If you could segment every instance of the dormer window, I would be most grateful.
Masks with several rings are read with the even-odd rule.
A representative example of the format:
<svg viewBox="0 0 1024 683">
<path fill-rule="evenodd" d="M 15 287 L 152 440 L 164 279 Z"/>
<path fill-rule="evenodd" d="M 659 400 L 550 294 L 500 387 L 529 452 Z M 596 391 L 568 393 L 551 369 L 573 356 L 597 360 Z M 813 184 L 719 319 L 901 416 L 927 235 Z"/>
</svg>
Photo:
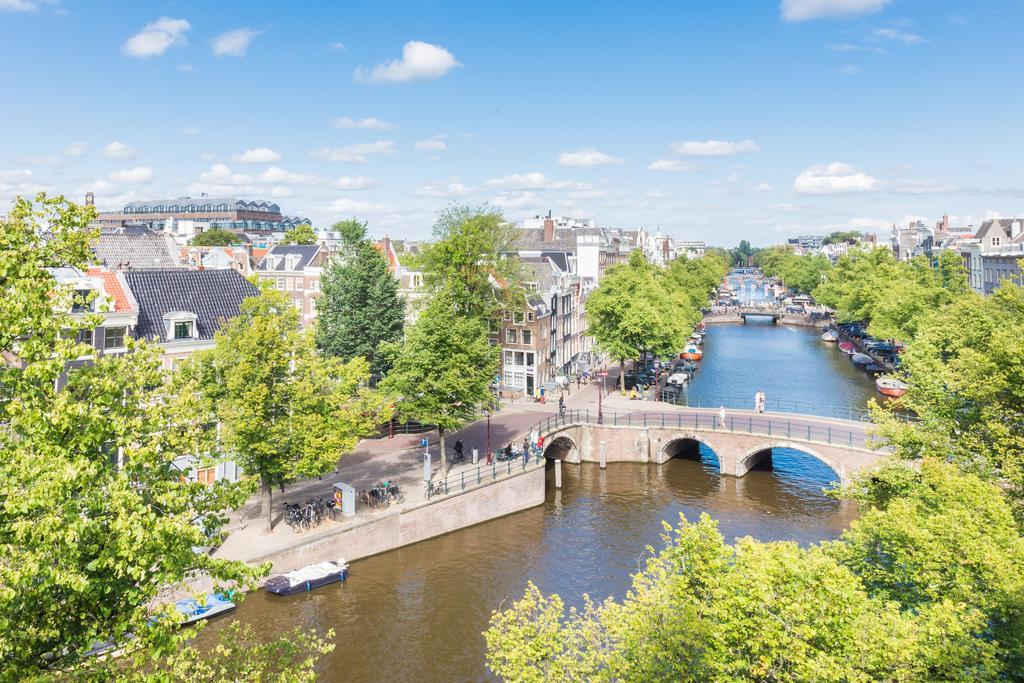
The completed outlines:
<svg viewBox="0 0 1024 683">
<path fill-rule="evenodd" d="M 174 329 L 173 338 L 176 340 L 189 339 L 193 337 L 193 329 L 194 325 L 192 321 L 185 321 L 183 322 L 178 322 L 174 323 Z"/>
<path fill-rule="evenodd" d="M 182 341 L 196 339 L 198 338 L 197 322 L 197 314 L 186 311 L 173 311 L 164 315 L 163 319 L 165 330 L 165 337 L 166 341 Z"/>
<path fill-rule="evenodd" d="M 72 313 L 80 313 L 93 310 L 93 306 L 91 301 L 92 289 L 76 289 L 72 306 Z"/>
</svg>

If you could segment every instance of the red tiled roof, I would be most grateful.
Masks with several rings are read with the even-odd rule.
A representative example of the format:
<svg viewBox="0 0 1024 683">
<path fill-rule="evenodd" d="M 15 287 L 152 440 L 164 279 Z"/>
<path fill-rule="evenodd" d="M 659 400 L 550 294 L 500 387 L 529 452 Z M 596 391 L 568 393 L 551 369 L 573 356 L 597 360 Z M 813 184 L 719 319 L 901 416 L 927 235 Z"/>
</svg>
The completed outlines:
<svg viewBox="0 0 1024 683">
<path fill-rule="evenodd" d="M 87 274 L 91 277 L 102 277 L 104 292 L 114 300 L 114 312 L 127 312 L 131 311 L 131 306 L 127 293 L 118 278 L 116 272 L 110 270 L 105 268 L 88 268 Z"/>
<path fill-rule="evenodd" d="M 253 247 L 252 251 L 252 255 L 254 262 L 259 263 L 265 256 L 270 250 L 270 248 L 263 248 Z"/>
</svg>

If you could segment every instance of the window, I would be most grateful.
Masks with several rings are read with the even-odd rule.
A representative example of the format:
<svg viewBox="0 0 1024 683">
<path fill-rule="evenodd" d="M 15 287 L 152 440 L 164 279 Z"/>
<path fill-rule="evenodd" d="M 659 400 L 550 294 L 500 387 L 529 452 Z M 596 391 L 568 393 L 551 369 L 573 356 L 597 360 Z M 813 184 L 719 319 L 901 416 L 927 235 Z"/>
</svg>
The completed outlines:
<svg viewBox="0 0 1024 683">
<path fill-rule="evenodd" d="M 88 289 L 76 289 L 72 306 L 72 312 L 75 313 L 92 310 L 92 304 L 90 300 L 92 290 Z"/>
<path fill-rule="evenodd" d="M 285 285 L 285 278 L 283 277 L 278 277 L 277 280 L 276 285 L 277 283 L 277 289 L 280 291 L 284 291 Z"/>
<path fill-rule="evenodd" d="M 532 331 L 528 330 L 522 330 L 522 344 L 532 344 Z"/>
<path fill-rule="evenodd" d="M 504 384 L 507 386 L 513 386 L 513 375 L 512 371 L 506 371 L 504 374 Z"/>
<path fill-rule="evenodd" d="M 297 277 L 295 283 L 295 291 L 304 291 L 304 279 L 301 277 Z"/>
<path fill-rule="evenodd" d="M 293 278 L 289 277 L 285 279 L 285 291 L 292 291 L 293 289 Z"/>
<path fill-rule="evenodd" d="M 94 331 L 91 329 L 82 329 L 77 332 L 76 338 L 76 342 L 86 344 L 92 346 L 94 342 Z"/>
<path fill-rule="evenodd" d="M 205 484 L 210 485 L 214 483 L 216 478 L 216 467 L 205 467 L 196 469 L 196 481 Z"/>
<path fill-rule="evenodd" d="M 105 338 L 104 349 L 112 349 L 123 348 L 125 344 L 126 327 L 111 327 L 105 329 Z"/>
<path fill-rule="evenodd" d="M 514 344 L 518 343 L 517 330 L 508 328 L 510 329 L 506 329 L 506 343 Z"/>
<path fill-rule="evenodd" d="M 525 364 L 524 353 L 520 351 L 514 352 L 514 360 L 515 358 L 514 365 L 521 366 Z"/>
<path fill-rule="evenodd" d="M 504 350 L 504 365 L 511 365 L 513 362 L 513 352 L 509 350 Z"/>
<path fill-rule="evenodd" d="M 999 237 L 992 237 L 991 240 L 991 245 L 994 246 L 1000 246 L 1001 242 L 1001 238 Z"/>
<path fill-rule="evenodd" d="M 507 321 L 511 320 L 511 314 L 510 312 L 506 310 L 507 311 L 503 311 L 503 318 L 506 322 Z"/>
<path fill-rule="evenodd" d="M 514 375 L 514 381 L 513 386 L 520 388 L 525 387 L 525 373 L 521 372 L 515 372 Z"/>
<path fill-rule="evenodd" d="M 532 352 L 528 352 L 526 355 L 526 367 L 531 368 L 535 366 L 535 354 Z"/>
<path fill-rule="evenodd" d="M 304 308 L 304 301 L 301 299 L 293 299 L 293 305 L 298 311 L 303 312 Z"/>
<path fill-rule="evenodd" d="M 535 321 L 535 314 L 532 312 L 528 312 L 526 316 L 526 320 L 531 323 Z"/>
<path fill-rule="evenodd" d="M 183 322 L 178 322 L 174 323 L 173 334 L 173 339 L 177 340 L 188 339 L 192 338 L 192 322 L 188 321 Z"/>
<path fill-rule="evenodd" d="M 524 314 L 521 312 L 517 312 L 513 314 L 513 323 L 517 325 L 524 325 Z"/>
</svg>

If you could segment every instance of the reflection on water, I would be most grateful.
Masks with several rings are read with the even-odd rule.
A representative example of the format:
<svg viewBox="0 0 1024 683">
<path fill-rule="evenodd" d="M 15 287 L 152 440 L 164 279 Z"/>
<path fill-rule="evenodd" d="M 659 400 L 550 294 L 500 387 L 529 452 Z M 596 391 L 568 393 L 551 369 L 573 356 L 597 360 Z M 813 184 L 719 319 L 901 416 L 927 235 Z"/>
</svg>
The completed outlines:
<svg viewBox="0 0 1024 683">
<path fill-rule="evenodd" d="M 661 520 L 676 523 L 680 513 L 693 520 L 704 510 L 716 518 L 727 541 L 747 534 L 763 540 L 793 540 L 804 543 L 836 537 L 856 513 L 850 506 L 824 497 L 820 491 L 834 478 L 830 470 L 810 457 L 793 451 L 775 450 L 769 467 L 754 470 L 741 479 L 719 476 L 715 455 L 703 447 L 700 459 L 674 459 L 661 466 L 615 462 L 602 472 L 596 464 L 563 466 L 563 490 L 555 491 L 550 470 L 546 504 L 422 543 L 352 563 L 350 579 L 344 586 L 324 588 L 306 595 L 281 598 L 261 592 L 248 598 L 236 614 L 268 634 L 293 626 L 336 629 L 337 650 L 322 661 L 320 680 L 465 681 L 487 679 L 482 635 L 492 610 L 521 596 L 531 578 L 543 591 L 559 593 L 570 604 L 579 605 L 585 592 L 599 600 L 611 595 L 622 599 L 649 546 L 660 547 Z M 207 630 L 212 633 L 228 622 L 221 620 Z"/>
</svg>

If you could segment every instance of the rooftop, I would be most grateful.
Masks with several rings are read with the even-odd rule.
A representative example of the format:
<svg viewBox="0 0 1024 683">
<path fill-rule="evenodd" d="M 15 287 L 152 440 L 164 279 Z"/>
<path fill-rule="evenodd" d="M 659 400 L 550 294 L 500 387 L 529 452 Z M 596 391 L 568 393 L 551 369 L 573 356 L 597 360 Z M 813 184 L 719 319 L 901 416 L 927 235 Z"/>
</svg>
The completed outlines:
<svg viewBox="0 0 1024 683">
<path fill-rule="evenodd" d="M 101 234 L 94 250 L 97 259 L 101 265 L 120 270 L 130 270 L 164 268 L 175 268 L 180 265 L 176 254 L 176 246 L 172 238 L 151 232 L 106 232 Z"/>
</svg>

